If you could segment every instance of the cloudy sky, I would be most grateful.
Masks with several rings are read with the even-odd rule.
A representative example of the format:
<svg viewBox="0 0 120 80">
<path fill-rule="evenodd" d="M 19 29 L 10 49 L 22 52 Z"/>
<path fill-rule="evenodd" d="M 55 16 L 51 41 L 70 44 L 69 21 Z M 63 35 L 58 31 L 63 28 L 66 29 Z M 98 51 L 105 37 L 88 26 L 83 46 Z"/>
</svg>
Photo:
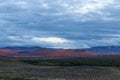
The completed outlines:
<svg viewBox="0 0 120 80">
<path fill-rule="evenodd" d="M 103 46 L 120 45 L 120 0 L 0 0 L 0 47 L 9 46 L 40 46 L 45 47 L 64 48 L 86 48 L 98 46 Z"/>
</svg>

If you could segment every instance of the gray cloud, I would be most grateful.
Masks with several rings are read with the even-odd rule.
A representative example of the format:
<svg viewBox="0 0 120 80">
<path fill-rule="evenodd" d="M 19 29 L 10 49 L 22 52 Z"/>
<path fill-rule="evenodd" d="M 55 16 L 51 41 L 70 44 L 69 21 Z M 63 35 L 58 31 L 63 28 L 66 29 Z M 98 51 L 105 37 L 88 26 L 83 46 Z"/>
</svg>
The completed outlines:
<svg viewBox="0 0 120 80">
<path fill-rule="evenodd" d="M 56 0 L 52 1 L 48 0 L 3 0 L 5 1 L 0 0 L 0 35 L 1 33 L 0 42 L 0 46 L 17 45 L 33 45 L 46 46 L 66 48 L 70 48 L 71 46 L 75 48 L 88 47 L 94 46 L 109 45 L 106 43 L 108 39 L 109 40 L 110 40 L 111 45 L 119 45 L 120 41 L 119 43 L 120 36 L 117 36 L 120 34 L 119 30 L 120 20 L 120 7 L 119 5 L 120 1 L 118 0 L 68 0 Z M 39 44 L 31 40 L 31 39 L 35 37 L 41 38 L 52 37 L 63 38 L 67 40 L 70 40 L 71 42 L 64 44 L 56 44 L 52 45 L 51 43 L 47 43 L 39 42 Z M 113 36 L 108 36 L 110 35 L 115 35 Z M 13 37 L 17 39 L 12 39 Z M 12 36 L 12 38 L 9 37 Z"/>
</svg>

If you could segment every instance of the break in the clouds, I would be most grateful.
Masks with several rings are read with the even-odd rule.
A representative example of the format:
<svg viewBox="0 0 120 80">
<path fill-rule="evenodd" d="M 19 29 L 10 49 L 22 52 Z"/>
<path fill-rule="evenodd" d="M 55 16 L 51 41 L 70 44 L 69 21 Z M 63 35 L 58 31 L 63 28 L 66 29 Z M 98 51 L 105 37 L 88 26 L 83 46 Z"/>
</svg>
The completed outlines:
<svg viewBox="0 0 120 80">
<path fill-rule="evenodd" d="M 85 48 L 97 46 L 119 45 L 120 45 L 120 30 L 119 32 L 120 26 L 120 0 L 0 0 L 0 45 L 1 47 L 6 46 L 42 46 L 46 47 L 65 48 Z"/>
</svg>

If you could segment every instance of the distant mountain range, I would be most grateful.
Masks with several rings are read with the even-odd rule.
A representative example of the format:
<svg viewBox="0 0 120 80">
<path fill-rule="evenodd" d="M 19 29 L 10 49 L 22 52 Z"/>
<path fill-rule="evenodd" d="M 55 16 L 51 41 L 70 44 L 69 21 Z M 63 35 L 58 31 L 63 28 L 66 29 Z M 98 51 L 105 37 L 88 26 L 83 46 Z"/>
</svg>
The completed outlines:
<svg viewBox="0 0 120 80">
<path fill-rule="evenodd" d="M 108 53 L 112 52 L 116 53 L 120 53 L 120 46 L 97 46 L 99 47 L 86 48 L 86 50 L 96 53 Z M 28 47 L 29 46 L 15 46 L 11 47 L 12 46 L 8 47 L 4 47 L 0 49 L 5 49 L 16 50 L 29 51 L 31 51 L 39 49 L 55 49 L 53 48 L 48 48 L 35 46 L 30 47 L 32 46 Z"/>
<path fill-rule="evenodd" d="M 118 53 L 119 55 L 120 51 L 120 46 L 100 46 L 98 47 L 94 47 L 86 49 L 87 50 L 97 54 L 98 53 L 107 53 L 105 54 L 109 53 L 107 54 L 114 53 Z"/>
<path fill-rule="evenodd" d="M 31 51 L 39 49 L 44 49 L 41 47 L 36 47 L 38 46 L 31 47 L 27 47 L 29 46 L 25 47 L 27 46 L 15 46 L 11 47 L 4 47 L 1 49 L 6 49 L 15 50 L 28 51 L 28 52 Z"/>
<path fill-rule="evenodd" d="M 93 57 L 97 55 L 109 54 L 110 55 L 117 54 L 117 56 L 120 52 L 120 46 L 105 46 L 95 47 L 87 49 L 55 49 L 51 48 L 35 47 L 27 47 L 23 46 L 17 47 L 19 46 L 15 46 L 13 47 L 8 47 L 0 48 L 0 54 L 1 56 L 12 57 L 19 57 L 23 58 L 24 57 L 34 57 L 49 58 L 72 58 L 87 57 Z"/>
</svg>

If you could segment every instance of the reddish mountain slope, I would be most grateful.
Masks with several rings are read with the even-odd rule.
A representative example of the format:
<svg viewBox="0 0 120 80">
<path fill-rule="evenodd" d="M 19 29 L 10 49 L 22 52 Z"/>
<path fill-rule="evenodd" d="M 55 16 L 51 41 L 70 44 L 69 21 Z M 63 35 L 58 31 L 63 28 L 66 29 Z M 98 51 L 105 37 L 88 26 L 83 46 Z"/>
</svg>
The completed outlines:
<svg viewBox="0 0 120 80">
<path fill-rule="evenodd" d="M 17 54 L 21 52 L 20 50 L 16 50 L 4 49 L 0 49 L 0 54 Z"/>
<path fill-rule="evenodd" d="M 30 55 L 34 55 L 33 56 L 35 55 L 43 57 L 90 57 L 94 55 L 90 52 L 82 49 L 52 49 L 54 50 L 50 49 L 39 49 L 41 50 L 36 50 L 30 53 Z"/>
<path fill-rule="evenodd" d="M 29 52 L 25 52 L 20 50 L 16 50 L 4 49 L 0 49 L 0 55 L 12 57 L 22 57 L 20 58 L 27 57 L 36 57 L 51 58 L 63 58 L 78 57 L 90 57 L 94 55 L 90 52 L 82 49 L 40 49 Z"/>
</svg>

